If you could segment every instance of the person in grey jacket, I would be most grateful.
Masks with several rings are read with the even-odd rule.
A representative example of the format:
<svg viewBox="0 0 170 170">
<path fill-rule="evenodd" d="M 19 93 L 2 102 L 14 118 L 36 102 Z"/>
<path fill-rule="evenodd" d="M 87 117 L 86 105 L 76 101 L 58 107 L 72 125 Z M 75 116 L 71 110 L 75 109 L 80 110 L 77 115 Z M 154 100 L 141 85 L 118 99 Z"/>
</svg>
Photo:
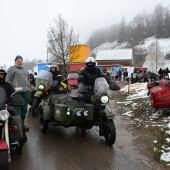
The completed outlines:
<svg viewBox="0 0 170 170">
<path fill-rule="evenodd" d="M 20 94 L 23 98 L 25 102 L 25 105 L 21 107 L 17 108 L 17 110 L 20 114 L 23 121 L 24 122 L 27 113 L 28 101 L 28 91 L 30 87 L 29 75 L 28 71 L 24 69 L 23 64 L 23 60 L 22 56 L 18 55 L 15 59 L 15 65 L 10 67 L 9 68 L 7 72 L 7 79 L 6 77 L 7 82 L 11 83 L 14 88 L 22 87 L 23 89 L 21 93 L 20 91 Z M 25 126 L 25 130 L 27 131 L 30 129 Z"/>
</svg>

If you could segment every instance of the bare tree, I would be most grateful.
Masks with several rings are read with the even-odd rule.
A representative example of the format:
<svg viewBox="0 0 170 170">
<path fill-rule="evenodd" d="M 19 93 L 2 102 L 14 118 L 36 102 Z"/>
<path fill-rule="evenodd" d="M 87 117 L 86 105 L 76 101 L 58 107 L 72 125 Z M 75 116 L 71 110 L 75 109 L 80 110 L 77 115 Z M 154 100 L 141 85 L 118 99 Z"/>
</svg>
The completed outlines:
<svg viewBox="0 0 170 170">
<path fill-rule="evenodd" d="M 66 65 L 69 61 L 69 57 L 71 53 L 75 52 L 76 49 L 77 51 L 77 47 L 78 39 L 79 39 L 77 34 L 75 34 L 73 28 L 69 28 L 69 27 L 66 21 L 59 15 L 57 19 L 54 22 L 54 26 L 52 26 L 49 28 L 48 35 L 48 49 L 50 49 L 50 51 L 53 57 L 56 61 L 56 62 L 64 64 L 65 73 L 66 71 L 67 73 L 66 66 Z M 75 48 L 71 48 L 71 52 L 70 50 L 70 46 L 72 46 Z"/>
</svg>

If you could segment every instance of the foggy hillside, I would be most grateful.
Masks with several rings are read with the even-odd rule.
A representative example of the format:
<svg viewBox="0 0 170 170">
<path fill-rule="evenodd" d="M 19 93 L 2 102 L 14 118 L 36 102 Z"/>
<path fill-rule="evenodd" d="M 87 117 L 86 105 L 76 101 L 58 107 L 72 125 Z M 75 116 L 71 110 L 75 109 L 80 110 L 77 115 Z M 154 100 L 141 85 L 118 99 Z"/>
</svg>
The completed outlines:
<svg viewBox="0 0 170 170">
<path fill-rule="evenodd" d="M 130 46 L 133 46 L 144 41 L 144 39 L 145 39 L 149 37 L 155 36 L 158 38 L 166 38 L 170 37 L 170 8 L 168 7 L 163 7 L 162 5 L 158 4 L 154 9 L 152 13 L 148 13 L 144 12 L 134 17 L 130 22 L 126 23 L 125 19 L 123 18 L 121 22 L 118 24 L 114 24 L 108 28 L 102 28 L 97 30 L 93 33 L 88 41 L 88 44 L 92 46 L 93 49 L 104 43 L 111 43 L 117 40 L 118 44 L 119 43 L 127 41 Z"/>
</svg>

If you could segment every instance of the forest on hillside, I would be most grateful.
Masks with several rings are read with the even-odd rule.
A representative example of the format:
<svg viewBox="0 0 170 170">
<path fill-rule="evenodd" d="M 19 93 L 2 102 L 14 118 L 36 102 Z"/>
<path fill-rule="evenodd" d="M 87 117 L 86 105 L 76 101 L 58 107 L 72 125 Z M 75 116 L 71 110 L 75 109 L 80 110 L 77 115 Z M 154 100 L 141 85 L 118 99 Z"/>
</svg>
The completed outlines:
<svg viewBox="0 0 170 170">
<path fill-rule="evenodd" d="M 156 36 L 158 38 L 166 38 L 170 37 L 170 7 L 164 7 L 160 4 L 158 4 L 154 9 L 152 13 L 149 13 L 143 12 L 134 17 L 132 20 L 127 23 L 124 17 L 120 22 L 121 23 L 111 25 L 109 28 L 102 28 L 95 31 L 94 32 L 89 39 L 87 43 L 93 47 L 91 48 L 94 48 L 105 42 L 112 42 L 116 40 L 119 42 L 125 42 L 125 41 L 129 42 L 132 46 L 138 44 L 138 43 L 143 41 L 144 39 L 152 36 Z"/>
</svg>

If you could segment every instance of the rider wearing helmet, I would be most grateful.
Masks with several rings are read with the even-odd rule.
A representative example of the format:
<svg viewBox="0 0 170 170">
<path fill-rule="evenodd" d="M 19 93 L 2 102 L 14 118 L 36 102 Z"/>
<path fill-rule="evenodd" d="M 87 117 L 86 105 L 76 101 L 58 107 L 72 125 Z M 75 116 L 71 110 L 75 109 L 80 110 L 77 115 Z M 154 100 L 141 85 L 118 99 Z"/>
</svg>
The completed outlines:
<svg viewBox="0 0 170 170">
<path fill-rule="evenodd" d="M 56 64 L 52 64 L 50 68 L 50 72 L 52 73 L 53 77 L 53 81 L 56 81 L 58 78 L 59 70 L 58 72 L 57 65 Z"/>
<path fill-rule="evenodd" d="M 94 86 L 95 79 L 102 76 L 100 69 L 96 67 L 96 62 L 94 58 L 92 57 L 88 57 L 86 60 L 86 67 L 82 70 L 80 71 L 80 75 L 84 76 L 83 77 L 81 81 L 87 85 L 91 85 Z"/>
<path fill-rule="evenodd" d="M 3 87 L 5 90 L 7 94 L 7 97 L 9 97 L 13 94 L 11 93 L 15 93 L 13 92 L 15 91 L 13 87 L 10 83 L 6 82 L 6 76 L 7 74 L 5 70 L 1 68 L 0 69 L 0 87 Z"/>
</svg>

